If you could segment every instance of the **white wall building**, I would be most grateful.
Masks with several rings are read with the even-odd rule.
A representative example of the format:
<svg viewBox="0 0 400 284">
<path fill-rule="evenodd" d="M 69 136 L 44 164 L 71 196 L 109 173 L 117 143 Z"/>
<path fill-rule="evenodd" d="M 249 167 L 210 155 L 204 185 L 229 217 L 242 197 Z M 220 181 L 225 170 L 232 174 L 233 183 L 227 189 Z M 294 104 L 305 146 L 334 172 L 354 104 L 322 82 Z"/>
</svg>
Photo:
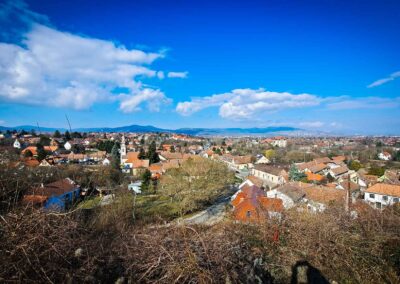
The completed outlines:
<svg viewBox="0 0 400 284">
<path fill-rule="evenodd" d="M 367 202 L 376 209 L 380 209 L 386 207 L 384 206 L 392 205 L 399 202 L 400 198 L 400 185 L 395 185 L 382 183 L 378 183 L 365 190 L 364 199 Z"/>
<path fill-rule="evenodd" d="M 21 143 L 17 140 L 19 139 L 16 139 L 13 144 L 13 147 L 17 149 L 20 149 L 21 147 Z"/>
</svg>

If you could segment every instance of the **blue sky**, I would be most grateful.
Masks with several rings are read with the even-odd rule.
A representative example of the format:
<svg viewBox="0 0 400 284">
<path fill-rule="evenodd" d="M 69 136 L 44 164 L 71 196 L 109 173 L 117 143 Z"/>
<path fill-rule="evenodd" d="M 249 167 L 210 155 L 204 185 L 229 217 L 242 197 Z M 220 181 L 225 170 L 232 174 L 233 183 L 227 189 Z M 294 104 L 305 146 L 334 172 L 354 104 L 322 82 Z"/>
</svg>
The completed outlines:
<svg viewBox="0 0 400 284">
<path fill-rule="evenodd" d="M 66 127 L 65 114 L 69 116 L 73 127 L 119 126 L 132 124 L 149 125 L 168 128 L 191 127 L 260 127 L 281 125 L 348 134 L 400 134 L 400 1 L 323 1 L 150 1 L 60 1 L 42 0 L 21 2 L 0 0 L 0 125 L 37 124 L 52 127 Z"/>
</svg>

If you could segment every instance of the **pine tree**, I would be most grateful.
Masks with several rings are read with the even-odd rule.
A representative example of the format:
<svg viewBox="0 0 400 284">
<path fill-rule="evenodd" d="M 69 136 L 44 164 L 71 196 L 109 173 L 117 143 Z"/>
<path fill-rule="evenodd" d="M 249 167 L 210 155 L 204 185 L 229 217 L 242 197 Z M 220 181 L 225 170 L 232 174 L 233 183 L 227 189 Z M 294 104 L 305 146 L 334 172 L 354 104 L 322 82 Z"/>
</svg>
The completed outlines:
<svg viewBox="0 0 400 284">
<path fill-rule="evenodd" d="M 140 148 L 138 156 L 138 158 L 142 160 L 146 158 L 146 154 L 143 148 Z"/>
<path fill-rule="evenodd" d="M 156 144 L 153 140 L 149 147 L 149 149 L 147 153 L 147 156 L 149 160 L 150 164 L 156 163 L 160 161 L 158 154 L 156 150 Z"/>
<path fill-rule="evenodd" d="M 141 188 L 143 191 L 147 191 L 149 188 L 151 180 L 151 172 L 147 169 L 143 172 L 142 177 L 142 183 Z"/>
<path fill-rule="evenodd" d="M 305 179 L 306 175 L 298 170 L 298 168 L 294 164 L 290 167 L 289 172 L 289 179 L 292 181 L 301 181 L 304 177 Z"/>
<path fill-rule="evenodd" d="M 60 130 L 56 130 L 53 135 L 54 138 L 60 138 L 61 136 L 60 132 L 58 131 Z"/>
<path fill-rule="evenodd" d="M 39 143 L 36 145 L 37 149 L 37 156 L 39 161 L 40 161 L 46 158 L 47 154 L 42 144 Z"/>
<path fill-rule="evenodd" d="M 68 130 L 67 132 L 66 130 L 65 135 L 65 140 L 69 141 L 70 139 L 71 141 L 71 136 Z"/>
<path fill-rule="evenodd" d="M 111 151 L 112 162 L 111 164 L 113 168 L 118 169 L 120 168 L 120 159 L 119 150 L 117 144 L 114 144 L 114 145 Z"/>
</svg>

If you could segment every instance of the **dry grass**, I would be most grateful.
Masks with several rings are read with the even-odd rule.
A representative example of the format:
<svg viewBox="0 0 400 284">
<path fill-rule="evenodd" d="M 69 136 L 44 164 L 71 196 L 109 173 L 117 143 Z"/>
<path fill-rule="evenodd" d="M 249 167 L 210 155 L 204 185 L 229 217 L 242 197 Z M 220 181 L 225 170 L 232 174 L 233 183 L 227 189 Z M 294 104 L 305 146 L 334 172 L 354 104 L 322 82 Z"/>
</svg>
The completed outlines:
<svg viewBox="0 0 400 284">
<path fill-rule="evenodd" d="M 265 283 L 288 283 L 291 279 L 293 266 L 299 261 L 306 261 L 321 272 L 326 279 L 344 283 L 399 283 L 399 268 L 400 220 L 399 212 L 388 210 L 382 213 L 367 209 L 360 218 L 351 219 L 339 209 L 317 215 L 289 211 L 281 222 L 250 225 L 227 221 L 211 227 L 191 226 L 153 228 L 138 226 L 129 221 L 129 210 L 121 202 L 103 212 L 91 223 L 84 223 L 71 214 L 64 215 L 46 214 L 34 210 L 15 212 L 0 218 L 0 282 L 43 282 L 112 283 L 118 280 L 133 283 L 254 283 L 259 279 Z M 275 231 L 279 231 L 279 241 L 274 241 Z"/>
</svg>

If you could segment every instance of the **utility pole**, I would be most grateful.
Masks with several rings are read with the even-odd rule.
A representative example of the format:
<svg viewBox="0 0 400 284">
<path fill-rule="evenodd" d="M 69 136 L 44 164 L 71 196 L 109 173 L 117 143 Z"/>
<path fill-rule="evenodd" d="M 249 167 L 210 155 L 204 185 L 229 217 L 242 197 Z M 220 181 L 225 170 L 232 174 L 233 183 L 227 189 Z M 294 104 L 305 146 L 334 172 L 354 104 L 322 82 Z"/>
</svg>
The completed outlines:
<svg viewBox="0 0 400 284">
<path fill-rule="evenodd" d="M 350 205 L 349 206 L 350 200 L 350 188 L 351 184 L 350 180 L 350 176 L 348 175 L 346 195 L 345 204 L 345 209 L 346 213 L 349 213 L 349 209 Z"/>
</svg>

